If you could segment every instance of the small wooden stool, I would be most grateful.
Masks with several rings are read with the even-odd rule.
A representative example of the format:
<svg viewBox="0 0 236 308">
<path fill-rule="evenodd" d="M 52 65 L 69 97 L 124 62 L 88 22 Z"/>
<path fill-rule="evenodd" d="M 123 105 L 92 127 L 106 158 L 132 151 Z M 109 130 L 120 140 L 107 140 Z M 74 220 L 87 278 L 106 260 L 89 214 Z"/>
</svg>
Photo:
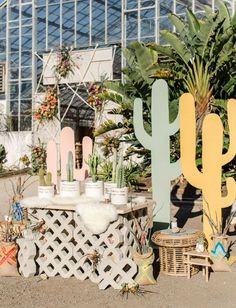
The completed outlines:
<svg viewBox="0 0 236 308">
<path fill-rule="evenodd" d="M 187 264 L 188 278 L 189 280 L 191 277 L 191 265 L 195 265 L 203 267 L 202 268 L 203 277 L 204 275 L 206 278 L 206 282 L 208 282 L 209 278 L 209 268 L 211 267 L 210 256 L 208 253 L 209 252 L 204 252 L 188 251 L 190 252 L 185 252 L 184 255 L 186 258 L 187 259 L 183 262 L 186 264 Z"/>
</svg>

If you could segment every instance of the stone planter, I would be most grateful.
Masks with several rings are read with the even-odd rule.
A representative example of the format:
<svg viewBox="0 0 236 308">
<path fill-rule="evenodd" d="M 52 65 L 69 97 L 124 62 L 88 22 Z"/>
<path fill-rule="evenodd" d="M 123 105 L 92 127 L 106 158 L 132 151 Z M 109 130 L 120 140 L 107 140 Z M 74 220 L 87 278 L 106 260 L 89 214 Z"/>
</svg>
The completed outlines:
<svg viewBox="0 0 236 308">
<path fill-rule="evenodd" d="M 147 253 L 142 255 L 140 254 L 136 251 L 133 252 L 133 259 L 136 264 L 137 264 L 138 268 L 138 273 L 136 277 L 135 276 L 135 281 L 140 285 L 145 285 L 156 284 L 156 281 L 153 276 L 153 266 L 154 256 L 153 249 L 150 247 L 148 252 Z"/>
<path fill-rule="evenodd" d="M 86 197 L 90 197 L 98 199 L 102 199 L 103 195 L 103 181 L 98 181 L 94 182 L 90 181 L 86 181 L 88 182 L 85 182 L 85 193 Z"/>
<path fill-rule="evenodd" d="M 111 198 L 111 203 L 114 205 L 124 205 L 128 203 L 128 187 L 123 187 L 125 188 L 114 188 L 112 189 Z"/>
<path fill-rule="evenodd" d="M 38 197 L 41 198 L 53 198 L 54 196 L 54 187 L 53 185 L 51 186 L 38 186 Z"/>
<path fill-rule="evenodd" d="M 80 194 L 80 192 L 79 181 L 75 181 L 71 182 L 67 181 L 61 181 L 60 184 L 60 195 L 61 197 L 70 198 L 75 198 L 79 196 Z"/>
</svg>

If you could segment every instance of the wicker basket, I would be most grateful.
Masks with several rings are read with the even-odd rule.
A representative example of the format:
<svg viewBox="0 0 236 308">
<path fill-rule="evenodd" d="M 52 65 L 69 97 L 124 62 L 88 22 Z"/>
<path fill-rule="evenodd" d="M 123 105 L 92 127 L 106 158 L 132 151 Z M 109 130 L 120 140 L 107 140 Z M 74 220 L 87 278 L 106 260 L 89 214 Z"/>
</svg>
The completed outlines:
<svg viewBox="0 0 236 308">
<path fill-rule="evenodd" d="M 159 246 L 160 268 L 161 272 L 168 275 L 177 276 L 187 276 L 187 265 L 184 264 L 184 253 L 188 251 L 195 250 L 196 243 L 197 239 L 201 236 L 202 232 L 198 231 L 191 234 L 186 233 L 180 234 L 177 236 L 173 234 L 169 234 L 161 233 L 161 231 L 157 231 L 152 235 L 152 240 L 155 244 Z M 192 265 L 191 270 L 191 275 L 198 273 L 198 268 Z"/>
</svg>

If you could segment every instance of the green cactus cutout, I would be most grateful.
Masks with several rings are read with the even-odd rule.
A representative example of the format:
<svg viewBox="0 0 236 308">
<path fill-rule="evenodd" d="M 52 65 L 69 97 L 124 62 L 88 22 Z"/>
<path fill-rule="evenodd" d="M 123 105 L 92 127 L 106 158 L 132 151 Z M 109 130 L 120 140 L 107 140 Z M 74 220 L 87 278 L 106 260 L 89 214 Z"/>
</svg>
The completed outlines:
<svg viewBox="0 0 236 308">
<path fill-rule="evenodd" d="M 156 213 L 154 220 L 161 223 L 168 224 L 170 223 L 170 202 L 171 204 L 170 196 L 171 188 L 170 181 L 178 177 L 181 173 L 180 160 L 173 163 L 170 162 L 170 136 L 176 133 L 179 129 L 179 113 L 174 122 L 169 123 L 169 107 L 168 86 L 165 80 L 158 80 L 153 83 L 152 90 L 152 115 L 151 113 L 152 121 L 152 135 L 150 135 L 145 131 L 143 123 L 143 104 L 141 98 L 136 98 L 134 102 L 134 129 L 137 138 L 143 146 L 151 151 L 151 161 L 152 183 L 152 187 L 153 199 L 156 203 Z"/>
<path fill-rule="evenodd" d="M 73 182 L 74 178 L 74 173 L 73 175 L 74 170 L 74 166 L 73 155 L 71 151 L 68 152 L 67 166 L 66 164 L 67 176 L 67 181 L 69 182 Z"/>
</svg>

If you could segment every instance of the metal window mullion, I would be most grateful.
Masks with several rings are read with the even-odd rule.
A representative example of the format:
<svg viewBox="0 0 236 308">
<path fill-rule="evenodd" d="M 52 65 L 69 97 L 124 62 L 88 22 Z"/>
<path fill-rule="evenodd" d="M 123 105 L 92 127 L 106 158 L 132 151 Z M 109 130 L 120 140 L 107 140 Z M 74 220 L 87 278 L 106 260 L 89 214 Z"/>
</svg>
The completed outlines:
<svg viewBox="0 0 236 308">
<path fill-rule="evenodd" d="M 212 12 L 216 11 L 215 10 L 215 0 L 212 0 Z"/>
<path fill-rule="evenodd" d="M 47 52 L 48 48 L 48 26 L 49 18 L 49 14 L 48 1 L 50 0 L 46 0 L 45 13 L 46 11 L 46 29 L 45 29 L 46 31 L 45 36 L 46 34 L 46 38 L 45 42 L 46 46 L 45 47 Z"/>
<path fill-rule="evenodd" d="M 74 48 L 77 48 L 77 0 L 74 0 Z"/>
<path fill-rule="evenodd" d="M 20 102 L 21 104 L 21 57 L 22 45 L 21 47 L 22 39 L 22 9 L 21 0 L 19 2 L 19 52 L 19 64 L 18 81 L 18 131 L 20 131 L 20 121 L 21 117 L 20 113 L 21 109 Z"/>
<path fill-rule="evenodd" d="M 92 44 L 92 0 L 90 0 L 89 3 L 89 46 L 93 45 Z"/>
<path fill-rule="evenodd" d="M 196 12 L 195 7 L 195 0 L 192 0 L 192 10 L 194 14 Z"/>
<path fill-rule="evenodd" d="M 155 13 L 156 17 L 156 27 L 157 35 L 156 42 L 159 43 L 160 43 L 160 17 L 159 19 L 160 15 L 160 0 L 156 0 L 156 6 L 155 11 L 156 9 Z"/>
<path fill-rule="evenodd" d="M 176 0 L 173 0 L 173 9 L 172 7 L 173 11 L 173 14 L 176 14 Z M 176 32 L 176 28 L 177 27 L 173 26 L 173 32 Z"/>
<path fill-rule="evenodd" d="M 138 6 L 137 17 L 138 21 L 137 19 L 138 25 L 138 32 L 137 36 L 138 36 L 137 38 L 139 42 L 141 39 L 141 26 L 140 11 L 141 6 L 140 1 L 142 0 L 138 0 Z"/>
<path fill-rule="evenodd" d="M 158 39 L 159 32 L 159 28 L 158 24 L 159 26 L 158 19 L 158 8 L 157 10 L 158 4 L 158 0 L 155 0 L 155 40 L 156 44 L 159 40 Z"/>
<path fill-rule="evenodd" d="M 37 15 L 36 10 L 35 1 L 32 1 L 32 113 L 31 118 L 32 128 L 33 126 L 33 120 L 34 122 L 33 115 L 33 110 L 35 102 L 35 92 L 37 85 L 37 61 L 35 53 L 37 49 Z"/>
<path fill-rule="evenodd" d="M 121 47 L 124 48 L 126 47 L 126 15 L 125 10 L 126 0 L 122 0 L 121 17 Z M 122 51 L 121 54 L 121 63 L 122 69 L 125 65 L 125 59 Z M 121 75 L 121 79 L 123 83 L 124 80 L 124 77 L 122 73 Z"/>
<path fill-rule="evenodd" d="M 9 2 L 7 2 L 6 13 L 7 13 L 6 24 L 6 95 L 7 109 L 7 113 L 11 112 L 10 111 L 10 80 L 9 76 L 10 76 L 9 72 L 10 68 L 10 54 L 9 56 L 10 50 L 9 33 L 9 23 L 10 7 Z"/>
<path fill-rule="evenodd" d="M 109 43 L 108 42 L 108 36 L 107 38 L 108 30 L 107 32 L 108 23 L 108 4 L 107 0 L 105 0 L 105 9 L 104 7 L 105 12 L 104 16 L 105 20 L 105 25 L 104 23 L 105 29 L 105 44 Z"/>
<path fill-rule="evenodd" d="M 59 25 L 60 41 L 60 48 L 62 47 L 63 43 L 63 39 L 62 35 L 63 37 L 62 24 L 63 15 L 62 4 L 62 0 L 60 0 L 60 4 L 58 5 L 60 5 L 59 10 L 60 14 L 59 12 L 60 16 L 59 19 L 60 21 L 59 20 Z"/>
</svg>

